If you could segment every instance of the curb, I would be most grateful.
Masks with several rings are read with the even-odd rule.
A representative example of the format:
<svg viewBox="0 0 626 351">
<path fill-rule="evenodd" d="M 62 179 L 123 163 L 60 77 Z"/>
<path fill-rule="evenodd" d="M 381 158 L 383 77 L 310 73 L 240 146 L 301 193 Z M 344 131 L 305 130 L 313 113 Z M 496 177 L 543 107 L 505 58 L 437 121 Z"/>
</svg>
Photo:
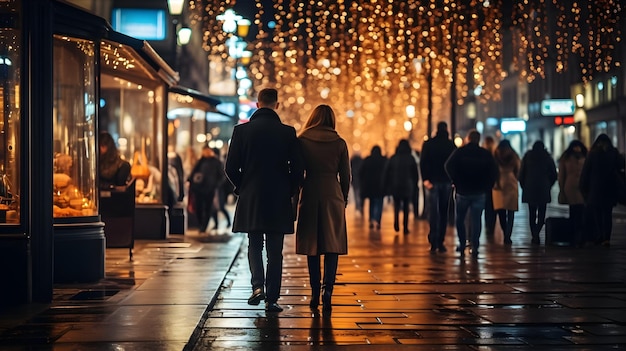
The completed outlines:
<svg viewBox="0 0 626 351">
<path fill-rule="evenodd" d="M 209 315 L 216 303 L 226 277 L 232 268 L 234 264 L 242 250 L 242 247 L 245 241 L 242 239 L 244 238 L 243 234 L 234 234 L 232 239 L 236 238 L 241 241 L 236 251 L 235 250 L 228 268 L 224 273 L 220 281 L 219 287 L 215 291 L 215 293 L 212 297 L 190 337 L 183 349 L 183 351 L 192 351 L 195 347 L 202 334 L 202 330 L 207 321 Z"/>
</svg>

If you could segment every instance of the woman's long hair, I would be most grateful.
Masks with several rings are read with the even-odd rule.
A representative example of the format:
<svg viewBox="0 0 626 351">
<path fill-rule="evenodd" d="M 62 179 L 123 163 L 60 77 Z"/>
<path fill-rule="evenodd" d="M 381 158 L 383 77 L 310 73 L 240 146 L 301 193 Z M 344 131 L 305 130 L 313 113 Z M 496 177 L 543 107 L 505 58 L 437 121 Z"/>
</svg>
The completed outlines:
<svg viewBox="0 0 626 351">
<path fill-rule="evenodd" d="M 578 158 L 582 157 L 586 157 L 588 151 L 585 145 L 579 140 L 572 140 L 565 151 L 564 152 L 562 157 L 566 158 L 573 157 Z"/>
<path fill-rule="evenodd" d="M 508 140 L 505 139 L 500 142 L 496 148 L 494 153 L 494 157 L 499 165 L 504 165 L 508 164 L 514 160 L 514 159 L 519 157 L 513 148 Z"/>
<path fill-rule="evenodd" d="M 316 107 L 312 112 L 307 120 L 301 133 L 302 134 L 308 130 L 311 129 L 322 126 L 323 127 L 328 127 L 334 130 L 336 125 L 336 119 L 335 114 L 333 110 L 329 105 L 321 104 Z"/>
<path fill-rule="evenodd" d="M 103 131 L 99 133 L 98 142 L 99 146 L 106 146 L 107 150 L 99 155 L 99 177 L 106 179 L 114 179 L 116 173 L 120 166 L 121 160 L 116 144 L 111 135 L 107 131 Z"/>
<path fill-rule="evenodd" d="M 599 135 L 598 136 L 592 145 L 589 152 L 606 151 L 613 149 L 613 146 L 610 137 L 606 134 L 603 133 Z"/>
<path fill-rule="evenodd" d="M 99 134 L 98 142 L 99 146 L 106 146 L 106 152 L 100 156 L 100 160 L 105 163 L 109 163 L 113 162 L 118 158 L 119 154 L 117 147 L 113 138 L 109 132 L 103 131 Z"/>
</svg>

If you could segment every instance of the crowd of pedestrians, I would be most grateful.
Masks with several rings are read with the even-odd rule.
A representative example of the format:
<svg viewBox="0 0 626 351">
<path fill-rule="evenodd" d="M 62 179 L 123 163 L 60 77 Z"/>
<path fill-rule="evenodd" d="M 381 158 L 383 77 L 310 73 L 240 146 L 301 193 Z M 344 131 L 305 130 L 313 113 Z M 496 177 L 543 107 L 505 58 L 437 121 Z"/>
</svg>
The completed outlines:
<svg viewBox="0 0 626 351">
<path fill-rule="evenodd" d="M 430 253 L 446 253 L 445 237 L 448 227 L 450 210 L 454 209 L 454 223 L 458 241 L 457 252 L 463 257 L 468 248 L 473 258 L 478 257 L 484 216 L 484 231 L 491 242 L 498 228 L 502 233 L 503 245 L 513 245 L 511 236 L 521 188 L 521 202 L 528 205 L 530 243 L 539 246 L 541 230 L 547 230 L 546 213 L 554 183 L 559 187 L 558 203 L 568 205 L 572 243 L 579 246 L 594 244 L 610 246 L 613 207 L 619 202 L 626 203 L 626 187 L 624 177 L 625 160 L 604 133 L 598 136 L 589 150 L 578 140 L 573 140 L 556 162 L 542 141 L 536 141 L 521 159 L 507 139 L 497 140 L 471 129 L 460 147 L 451 140 L 446 121 L 438 122 L 435 135 L 423 143 L 421 152 L 412 149 L 408 139 L 400 140 L 393 154 L 386 158 L 378 144 L 364 158 L 358 151 L 350 158 L 348 145 L 336 130 L 336 117 L 331 105 L 316 106 L 300 131 L 282 123 L 276 111 L 280 103 L 276 89 L 263 89 L 258 96 L 257 109 L 248 122 L 234 127 L 228 154 L 223 165 L 214 151 L 205 146 L 201 157 L 189 172 L 188 186 L 202 232 L 206 228 L 212 215 L 216 224 L 219 210 L 225 215 L 233 231 L 248 233 L 248 258 L 251 275 L 249 304 L 257 305 L 264 301 L 267 312 L 279 312 L 283 310 L 279 303 L 282 278 L 282 255 L 284 235 L 296 233 L 296 254 L 306 255 L 310 289 L 310 308 L 316 312 L 321 301 L 323 314 L 330 314 L 339 257 L 348 253 L 348 237 L 345 211 L 349 199 L 355 199 L 355 213 L 368 220 L 370 231 L 380 230 L 385 198 L 391 198 L 393 206 L 393 229 L 408 235 L 410 214 L 419 220 L 419 188 L 424 188 L 424 213 L 428 216 Z M 232 192 L 236 197 L 236 208 L 232 221 L 224 207 L 225 195 Z"/>
</svg>

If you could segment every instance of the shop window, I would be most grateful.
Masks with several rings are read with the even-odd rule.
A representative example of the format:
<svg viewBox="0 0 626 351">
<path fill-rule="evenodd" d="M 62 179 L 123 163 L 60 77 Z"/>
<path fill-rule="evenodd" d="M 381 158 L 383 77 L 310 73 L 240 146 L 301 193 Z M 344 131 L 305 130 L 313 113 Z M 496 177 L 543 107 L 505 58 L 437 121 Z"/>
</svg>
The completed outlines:
<svg viewBox="0 0 626 351">
<path fill-rule="evenodd" d="M 163 126 L 165 87 L 161 80 L 127 47 L 113 42 L 104 41 L 101 43 L 102 67 L 101 78 L 99 128 L 110 133 L 116 141 L 121 157 L 131 163 L 131 175 L 136 179 L 136 202 L 148 204 L 162 203 L 162 184 Z"/>
<path fill-rule="evenodd" d="M 12 1 L 4 5 L 2 16 L 2 26 L 0 26 L 0 165 L 0 224 L 17 224 L 20 220 L 20 192 L 21 186 L 20 182 L 21 176 L 20 153 L 20 119 L 21 113 L 20 90 L 21 71 L 20 58 L 22 54 L 21 43 L 22 39 L 19 22 L 18 10 L 21 6 L 21 1 Z"/>
<path fill-rule="evenodd" d="M 54 204 L 53 213 L 55 218 L 65 217 L 92 216 L 97 214 L 96 201 L 96 159 L 95 130 L 96 102 L 95 98 L 96 84 L 94 51 L 95 47 L 93 41 L 55 35 L 53 51 L 54 56 L 53 67 L 53 141 L 54 162 L 53 179 L 53 200 Z"/>
</svg>

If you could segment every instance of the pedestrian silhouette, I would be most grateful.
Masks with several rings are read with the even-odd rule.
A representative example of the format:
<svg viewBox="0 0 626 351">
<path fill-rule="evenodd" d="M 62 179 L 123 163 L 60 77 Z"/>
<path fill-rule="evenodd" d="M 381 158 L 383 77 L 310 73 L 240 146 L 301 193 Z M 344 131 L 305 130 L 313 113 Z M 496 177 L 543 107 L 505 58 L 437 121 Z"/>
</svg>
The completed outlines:
<svg viewBox="0 0 626 351">
<path fill-rule="evenodd" d="M 459 241 L 458 252 L 464 257 L 467 234 L 465 218 L 469 215 L 469 235 L 471 246 L 471 253 L 473 258 L 477 258 L 480 243 L 481 223 L 481 217 L 485 204 L 486 192 L 492 189 L 498 175 L 498 169 L 493 156 L 489 151 L 479 146 L 480 138 L 480 132 L 471 129 L 466 139 L 466 144 L 453 152 L 445 164 L 446 171 L 453 183 L 455 195 L 455 214 L 457 235 Z"/>
<path fill-rule="evenodd" d="M 493 207 L 492 189 L 489 189 L 486 193 L 485 202 L 484 221 L 485 233 L 489 240 L 493 239 L 493 237 L 497 220 L 497 214 Z M 486 149 L 493 155 L 495 151 L 496 145 L 495 139 L 491 136 L 485 136 L 483 139 L 482 147 Z"/>
<path fill-rule="evenodd" d="M 372 147 L 369 157 L 368 155 L 364 160 L 359 175 L 361 179 L 361 187 L 362 197 L 369 200 L 369 229 L 380 229 L 382 216 L 384 195 L 383 182 L 383 172 L 388 159 L 382 155 L 380 146 L 376 145 Z"/>
<path fill-rule="evenodd" d="M 497 212 L 504 238 L 504 244 L 508 245 L 512 244 L 511 236 L 514 222 L 514 214 L 519 208 L 519 195 L 518 176 L 521 162 L 519 156 L 512 147 L 508 140 L 501 140 L 494 153 L 494 157 L 498 166 L 499 176 L 492 191 L 493 203 L 494 209 Z"/>
<path fill-rule="evenodd" d="M 582 246 L 587 240 L 585 219 L 584 199 L 580 189 L 580 178 L 582 170 L 587 154 L 587 148 L 580 140 L 573 140 L 561 156 L 558 163 L 558 180 L 559 188 L 558 203 L 569 205 L 569 215 L 570 225 L 574 230 L 575 235 L 574 242 L 576 246 Z"/>
<path fill-rule="evenodd" d="M 605 246 L 610 246 L 610 242 L 612 229 L 612 208 L 618 204 L 620 186 L 623 185 L 623 174 L 621 173 L 624 168 L 624 159 L 613 145 L 610 138 L 605 134 L 600 134 L 593 143 L 590 149 L 582 169 L 580 181 L 580 188 L 589 212 L 587 218 L 591 224 L 592 237 L 595 243 Z"/>
<path fill-rule="evenodd" d="M 214 210 L 214 200 L 217 190 L 225 180 L 224 168 L 222 163 L 215 155 L 214 151 L 209 146 L 204 146 L 202 150 L 201 157 L 192 170 L 188 180 L 189 184 L 190 200 L 198 221 L 200 233 L 209 232 L 208 226 Z"/>
<path fill-rule="evenodd" d="M 295 129 L 282 123 L 275 110 L 279 107 L 278 93 L 275 89 L 267 88 L 259 92 L 257 105 L 258 109 L 251 116 L 249 122 L 238 125 L 234 127 L 225 167 L 226 173 L 234 188 L 234 192 L 238 197 L 233 222 L 233 232 L 248 232 L 248 258 L 251 275 L 252 294 L 248 300 L 248 304 L 257 305 L 265 299 L 267 312 L 280 312 L 284 309 L 278 304 L 282 282 L 283 249 L 284 235 L 294 233 L 294 216 L 292 201 L 302 178 L 302 161 Z M 263 263 L 263 250 L 265 246 L 267 261 L 267 268 Z"/>
<path fill-rule="evenodd" d="M 522 202 L 528 204 L 529 214 L 529 222 L 531 234 L 531 243 L 535 245 L 540 244 L 539 234 L 545 223 L 546 211 L 547 205 L 551 200 L 551 189 L 557 178 L 557 173 L 555 163 L 553 159 L 546 149 L 543 141 L 536 141 L 531 149 L 522 158 L 519 174 L 519 182 L 522 189 Z"/>
<path fill-rule="evenodd" d="M 444 245 L 446 232 L 448 223 L 448 215 L 452 186 L 444 167 L 445 162 L 456 148 L 452 140 L 450 140 L 446 122 L 441 121 L 437 125 L 437 131 L 434 137 L 424 142 L 422 149 L 422 154 L 420 166 L 424 186 L 427 192 L 430 230 L 428 236 L 431 252 L 446 252 L 447 250 Z"/>
<path fill-rule="evenodd" d="M 335 129 L 336 120 L 334 112 L 329 105 L 319 105 L 313 110 L 299 136 L 304 163 L 305 174 L 300 197 L 296 235 L 296 253 L 306 255 L 311 291 L 310 308 L 315 309 L 319 306 L 320 290 L 322 294 L 323 311 L 327 314 L 332 310 L 332 296 L 337 272 L 338 256 L 347 254 L 347 235 L 345 211 L 348 201 L 351 172 L 347 144 L 338 134 Z M 321 256 L 324 255 L 324 270 L 323 281 L 320 276 Z"/>
<path fill-rule="evenodd" d="M 402 212 L 403 216 L 403 232 L 405 235 L 409 233 L 408 225 L 408 221 L 410 206 L 413 201 L 413 198 L 418 179 L 418 171 L 417 164 L 411 152 L 410 143 L 405 139 L 401 139 L 394 154 L 387 163 L 383 177 L 383 182 L 388 189 L 385 193 L 392 195 L 394 207 L 394 231 L 400 232 L 399 219 L 399 213 Z"/>
</svg>

